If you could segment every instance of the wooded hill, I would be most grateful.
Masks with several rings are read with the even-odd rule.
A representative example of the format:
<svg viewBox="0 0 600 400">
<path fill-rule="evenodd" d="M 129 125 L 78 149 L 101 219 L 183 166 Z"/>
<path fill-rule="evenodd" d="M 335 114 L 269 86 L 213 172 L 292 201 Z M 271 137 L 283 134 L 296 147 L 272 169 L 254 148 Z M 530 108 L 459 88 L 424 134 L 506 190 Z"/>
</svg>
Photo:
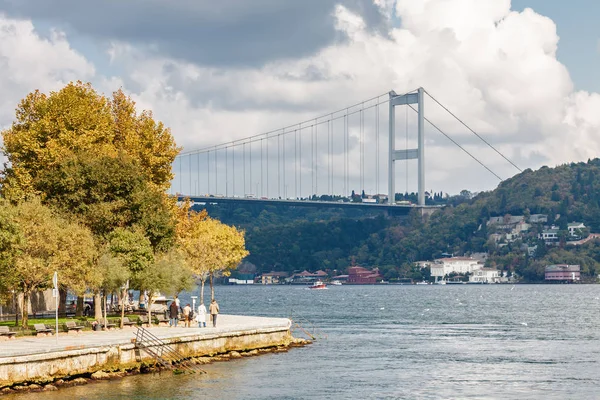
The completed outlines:
<svg viewBox="0 0 600 400">
<path fill-rule="evenodd" d="M 342 273 L 354 259 L 357 264 L 372 267 L 378 266 L 386 279 L 427 277 L 427 271 L 421 271 L 413 266 L 413 261 L 434 259 L 445 253 L 463 255 L 475 252 L 489 252 L 488 265 L 516 274 L 526 281 L 537 281 L 543 279 L 543 269 L 546 264 L 555 263 L 581 264 L 583 276 L 592 277 L 600 270 L 600 252 L 594 242 L 575 247 L 561 242 L 557 246 L 547 247 L 537 237 L 543 228 L 541 224 L 532 224 L 530 230 L 520 238 L 503 246 L 498 246 L 488 239 L 491 231 L 485 224 L 490 217 L 512 215 L 546 214 L 548 218 L 546 225 L 555 225 L 564 230 L 570 221 L 584 222 L 591 232 L 600 232 L 600 158 L 586 162 L 562 165 L 555 168 L 543 167 L 535 171 L 529 169 L 503 182 L 493 191 L 480 193 L 472 199 L 466 190 L 447 203 L 453 204 L 424 220 L 416 214 L 403 219 L 387 218 L 382 215 L 353 210 L 351 215 L 342 210 L 326 210 L 288 209 L 253 205 L 249 208 L 230 210 L 218 208 L 208 210 L 210 214 L 247 230 L 248 261 L 257 266 L 257 272 L 329 269 Z M 537 250 L 533 256 L 527 255 L 526 247 L 537 246 Z"/>
</svg>

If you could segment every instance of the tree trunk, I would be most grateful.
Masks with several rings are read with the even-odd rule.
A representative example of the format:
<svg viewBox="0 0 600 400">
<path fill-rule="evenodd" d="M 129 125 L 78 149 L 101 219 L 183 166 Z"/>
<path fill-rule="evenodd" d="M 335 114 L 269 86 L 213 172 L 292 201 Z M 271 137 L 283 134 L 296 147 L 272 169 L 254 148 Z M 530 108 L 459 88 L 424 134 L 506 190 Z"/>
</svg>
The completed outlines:
<svg viewBox="0 0 600 400">
<path fill-rule="evenodd" d="M 102 319 L 102 305 L 101 296 L 100 292 L 98 292 L 94 294 L 94 314 L 95 320 L 99 322 L 100 323 Z"/>
<path fill-rule="evenodd" d="M 141 305 L 146 303 L 146 297 L 144 293 L 144 289 L 140 289 L 140 293 L 139 297 L 138 306 L 142 306 Z"/>
<path fill-rule="evenodd" d="M 121 317 L 120 328 L 123 329 L 124 325 L 123 326 L 123 322 L 125 311 L 125 306 L 126 290 L 122 290 L 121 307 Z"/>
<path fill-rule="evenodd" d="M 202 279 L 201 277 L 201 282 L 200 299 L 200 304 L 204 304 L 204 290 L 206 278 L 204 276 Z"/>
<path fill-rule="evenodd" d="M 211 297 L 211 301 L 215 299 L 214 292 L 213 275 L 212 271 L 209 276 L 210 281 Z"/>
<path fill-rule="evenodd" d="M 23 329 L 27 329 L 28 327 L 28 306 L 30 297 L 30 293 L 29 290 L 24 290 L 23 294 L 22 311 L 22 318 L 21 325 Z"/>
<path fill-rule="evenodd" d="M 151 308 L 152 304 L 154 301 L 153 296 L 149 295 L 147 297 L 147 305 L 148 323 L 148 327 L 152 326 L 151 313 Z"/>
<path fill-rule="evenodd" d="M 16 295 L 14 291 L 13 292 L 13 306 L 15 314 L 15 327 L 18 327 L 19 325 L 19 319 L 18 314 L 19 310 L 18 309 L 18 304 Z"/>
<path fill-rule="evenodd" d="M 66 311 L 67 313 L 66 306 L 67 294 L 67 290 L 63 288 L 59 288 L 59 301 L 58 305 L 59 307 L 58 312 L 60 316 L 65 315 L 66 317 Z"/>
<path fill-rule="evenodd" d="M 77 299 L 75 316 L 78 317 L 82 317 L 83 315 L 84 300 L 83 296 L 78 296 Z"/>
<path fill-rule="evenodd" d="M 103 318 L 104 322 L 104 330 L 107 330 L 107 295 L 105 291 L 103 294 L 104 316 Z"/>
</svg>

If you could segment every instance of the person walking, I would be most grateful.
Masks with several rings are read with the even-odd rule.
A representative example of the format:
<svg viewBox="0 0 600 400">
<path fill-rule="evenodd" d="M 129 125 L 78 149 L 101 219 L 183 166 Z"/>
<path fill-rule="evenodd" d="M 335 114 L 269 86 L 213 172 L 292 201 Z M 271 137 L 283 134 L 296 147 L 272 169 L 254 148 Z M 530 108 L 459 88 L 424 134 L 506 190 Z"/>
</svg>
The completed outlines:
<svg viewBox="0 0 600 400">
<path fill-rule="evenodd" d="M 205 306 L 202 302 L 198 307 L 198 312 L 197 317 L 198 327 L 206 327 L 206 317 L 207 311 Z"/>
<path fill-rule="evenodd" d="M 216 327 L 217 316 L 219 312 L 219 306 L 215 299 L 214 298 L 211 302 L 209 309 L 209 311 L 211 315 L 213 326 L 214 327 Z"/>
<path fill-rule="evenodd" d="M 178 316 L 179 308 L 176 302 L 177 301 L 172 301 L 169 308 L 169 326 L 172 327 L 177 327 L 178 321 Z"/>
<path fill-rule="evenodd" d="M 192 311 L 190 304 L 188 303 L 183 309 L 184 326 L 186 327 L 190 327 L 191 317 L 191 309 Z"/>
</svg>

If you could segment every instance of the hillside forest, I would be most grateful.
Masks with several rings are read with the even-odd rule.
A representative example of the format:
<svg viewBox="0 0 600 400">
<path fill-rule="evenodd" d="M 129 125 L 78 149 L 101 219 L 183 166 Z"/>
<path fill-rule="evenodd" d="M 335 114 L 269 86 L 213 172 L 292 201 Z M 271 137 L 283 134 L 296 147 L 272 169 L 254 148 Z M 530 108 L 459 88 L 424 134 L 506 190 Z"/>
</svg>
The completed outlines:
<svg viewBox="0 0 600 400">
<path fill-rule="evenodd" d="M 581 234 L 586 236 L 591 232 L 600 232 L 600 158 L 586 162 L 566 164 L 554 168 L 544 167 L 534 171 L 529 169 L 503 182 L 494 190 L 473 195 L 467 190 L 444 199 L 445 208 L 423 219 L 416 210 L 407 217 L 390 217 L 375 211 L 264 206 L 258 203 L 241 208 L 204 205 L 209 214 L 227 224 L 233 224 L 246 231 L 246 243 L 250 254 L 241 268 L 241 272 L 298 271 L 323 269 L 332 274 L 344 273 L 352 263 L 371 268 L 378 267 L 385 279 L 390 281 L 409 278 L 416 280 L 428 279 L 428 271 L 415 266 L 416 261 L 432 260 L 450 254 L 457 256 L 487 252 L 486 266 L 501 269 L 506 276 L 512 276 L 524 282 L 536 282 L 544 279 L 544 267 L 549 264 L 580 264 L 583 279 L 592 280 L 600 271 L 600 248 L 594 240 L 575 246 L 568 242 L 567 224 L 575 221 L 585 223 L 586 229 Z M 516 239 L 498 241 L 491 238 L 499 232 L 496 226 L 486 223 L 493 217 L 505 217 L 521 216 L 531 227 Z M 559 229 L 559 240 L 555 243 L 547 244 L 539 238 L 539 233 L 553 226 Z M 540 224 L 531 222 L 530 215 L 545 214 L 548 220 Z M 412 198 L 415 194 L 406 194 L 397 198 Z M 440 194 L 436 202 L 443 200 Z"/>
</svg>

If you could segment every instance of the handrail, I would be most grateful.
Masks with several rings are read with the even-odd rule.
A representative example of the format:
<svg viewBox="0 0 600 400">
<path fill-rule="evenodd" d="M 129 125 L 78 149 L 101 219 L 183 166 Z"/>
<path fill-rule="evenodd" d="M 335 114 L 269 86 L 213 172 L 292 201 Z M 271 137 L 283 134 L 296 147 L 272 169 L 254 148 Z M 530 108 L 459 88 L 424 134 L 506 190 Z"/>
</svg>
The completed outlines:
<svg viewBox="0 0 600 400">
<path fill-rule="evenodd" d="M 143 327 L 137 327 L 136 335 L 135 339 L 136 347 L 143 349 L 155 359 L 159 363 L 165 367 L 171 369 L 177 364 L 179 368 L 190 373 L 194 373 L 199 371 L 205 373 L 205 371 L 190 366 L 186 364 L 188 357 L 184 356 L 162 340 Z"/>
</svg>

